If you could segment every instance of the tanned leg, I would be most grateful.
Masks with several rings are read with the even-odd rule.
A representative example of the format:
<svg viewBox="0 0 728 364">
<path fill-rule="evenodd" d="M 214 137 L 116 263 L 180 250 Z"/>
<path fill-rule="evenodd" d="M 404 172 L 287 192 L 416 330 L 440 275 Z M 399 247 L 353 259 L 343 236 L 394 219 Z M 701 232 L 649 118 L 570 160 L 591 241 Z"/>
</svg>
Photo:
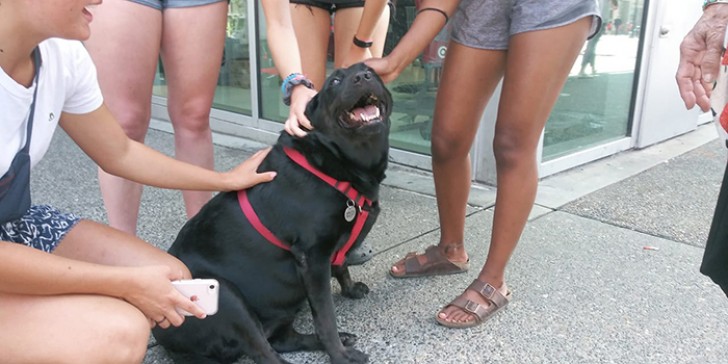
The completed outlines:
<svg viewBox="0 0 728 364">
<path fill-rule="evenodd" d="M 536 151 L 540 135 L 574 62 L 586 39 L 592 19 L 587 17 L 566 26 L 545 30 L 521 33 L 512 37 L 509 45 L 502 92 L 496 124 L 494 143 L 498 186 L 490 249 L 484 266 L 479 275 L 480 280 L 500 288 L 501 293 L 506 294 L 505 269 L 521 235 L 535 200 L 538 178 Z M 439 318 L 454 322 L 468 322 L 474 320 L 473 316 L 454 306 L 449 306 L 439 313 Z M 465 291 L 465 297 L 484 306 L 488 306 L 484 299 L 475 292 Z"/>
</svg>

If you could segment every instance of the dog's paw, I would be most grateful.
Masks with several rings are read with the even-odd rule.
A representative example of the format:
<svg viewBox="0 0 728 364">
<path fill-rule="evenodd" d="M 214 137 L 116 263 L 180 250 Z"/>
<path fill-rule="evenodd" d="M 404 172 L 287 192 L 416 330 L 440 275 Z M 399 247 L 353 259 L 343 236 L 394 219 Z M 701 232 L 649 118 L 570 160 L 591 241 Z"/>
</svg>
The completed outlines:
<svg viewBox="0 0 728 364">
<path fill-rule="evenodd" d="M 365 297 L 370 291 L 367 285 L 362 282 L 355 282 L 354 284 L 347 288 L 342 287 L 342 295 L 348 298 L 355 299 L 361 299 Z"/>
<path fill-rule="evenodd" d="M 349 347 L 353 346 L 356 342 L 357 340 L 357 336 L 353 334 L 344 332 L 339 332 L 339 336 L 342 343 L 345 347 Z"/>
<path fill-rule="evenodd" d="M 368 355 L 363 352 L 358 350 L 351 347 L 346 347 L 340 358 L 332 358 L 332 364 L 362 364 L 368 362 Z"/>
</svg>

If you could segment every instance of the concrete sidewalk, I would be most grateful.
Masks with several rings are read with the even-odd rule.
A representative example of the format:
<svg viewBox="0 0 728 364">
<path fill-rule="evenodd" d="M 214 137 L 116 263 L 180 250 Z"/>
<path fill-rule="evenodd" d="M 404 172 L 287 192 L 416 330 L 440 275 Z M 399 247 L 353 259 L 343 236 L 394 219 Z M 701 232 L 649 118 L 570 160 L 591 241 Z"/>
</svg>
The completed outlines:
<svg viewBox="0 0 728 364">
<path fill-rule="evenodd" d="M 459 294 L 477 275 L 487 253 L 496 190 L 486 187 L 474 187 L 466 223 L 466 239 L 473 269 L 465 274 L 430 278 L 399 280 L 388 277 L 389 265 L 408 252 L 438 243 L 439 231 L 431 175 L 392 165 L 381 193 L 382 214 L 368 238 L 378 253 L 366 265 L 351 268 L 353 277 L 368 284 L 372 291 L 365 300 L 348 300 L 334 293 L 340 330 L 360 336 L 356 347 L 368 353 L 373 363 L 728 363 L 728 301 L 719 288 L 698 272 L 711 217 L 726 160 L 726 151 L 717 141 L 711 124 L 688 134 L 643 150 L 626 152 L 542 180 L 535 209 L 506 273 L 515 300 L 485 325 L 459 331 L 438 326 L 434 320 L 435 311 Z M 93 164 L 62 132 L 57 133 L 49 154 L 33 172 L 33 203 L 49 203 L 87 218 L 106 221 Z M 148 187 L 144 194 L 139 225 L 140 237 L 163 248 L 169 246 L 185 221 L 181 193 Z M 263 146 L 216 135 L 216 167 L 221 170 L 230 168 Z M 150 131 L 147 144 L 171 155 L 173 148 L 172 135 L 161 131 Z M 296 363 L 328 363 L 328 357 L 322 352 L 285 354 L 286 359 Z M 145 363 L 172 363 L 152 340 Z M 309 311 L 301 313 L 298 325 L 302 331 L 312 331 Z M 252 363 L 244 357 L 239 363 Z"/>
</svg>

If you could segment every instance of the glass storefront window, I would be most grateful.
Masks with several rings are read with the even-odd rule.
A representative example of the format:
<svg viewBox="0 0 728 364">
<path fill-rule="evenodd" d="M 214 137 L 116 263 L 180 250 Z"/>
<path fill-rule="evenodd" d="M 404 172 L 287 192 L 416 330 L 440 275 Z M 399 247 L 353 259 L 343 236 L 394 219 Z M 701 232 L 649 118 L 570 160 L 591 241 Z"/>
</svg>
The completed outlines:
<svg viewBox="0 0 728 364">
<path fill-rule="evenodd" d="M 391 118 L 392 126 L 390 137 L 391 145 L 395 148 L 430 155 L 430 130 L 435 97 L 440 72 L 449 36 L 449 29 L 445 29 L 415 62 L 404 70 L 398 79 L 388 85 L 394 100 L 394 110 Z M 261 82 L 261 114 L 264 119 L 282 121 L 288 117 L 288 108 L 281 103 L 280 80 L 269 53 L 265 31 L 265 18 L 261 14 L 258 25 L 260 37 L 260 70 L 259 75 Z M 385 46 L 386 55 L 405 33 L 414 20 L 416 0 L 398 0 L 390 24 Z M 329 73 L 333 70 L 333 50 L 329 50 L 327 69 Z"/>
<path fill-rule="evenodd" d="M 641 33 L 643 14 L 643 0 L 606 1 L 602 10 L 604 22 L 600 33 L 587 42 L 582 53 L 576 61 L 570 75 L 545 127 L 543 147 L 543 161 L 550 160 L 614 140 L 621 139 L 629 134 L 630 112 Z"/>
<path fill-rule="evenodd" d="M 604 25 L 600 34 L 585 45 L 584 50 L 575 63 L 563 90 L 546 125 L 544 133 L 543 160 L 550 160 L 576 151 L 624 137 L 628 134 L 632 94 L 641 29 L 643 4 L 642 0 L 620 0 L 603 2 Z M 392 147 L 427 155 L 431 155 L 430 146 L 431 129 L 436 93 L 450 33 L 449 24 L 413 63 L 404 70 L 397 79 L 388 85 L 394 100 L 390 140 Z M 275 68 L 268 48 L 265 30 L 265 18 L 260 14 L 258 24 L 260 37 L 259 64 L 261 116 L 265 119 L 282 122 L 287 118 L 288 108 L 282 104 L 280 92 L 281 80 Z M 393 48 L 409 28 L 414 20 L 419 0 L 398 0 L 390 23 L 385 48 L 385 55 Z M 589 61 L 591 51 L 595 57 L 593 63 L 585 62 L 585 68 L 581 67 L 583 61 Z M 331 50 L 327 70 L 332 71 Z"/>
<path fill-rule="evenodd" d="M 248 115 L 252 114 L 249 52 L 250 38 L 248 34 L 248 27 L 247 0 L 231 0 L 229 5 L 227 29 L 224 52 L 221 62 L 221 68 L 212 108 L 222 109 Z M 163 66 L 160 61 L 154 88 L 154 95 L 163 97 L 167 97 L 167 87 L 164 76 Z"/>
<path fill-rule="evenodd" d="M 260 85 L 260 93 L 259 97 L 260 103 L 260 113 L 262 118 L 269 120 L 281 122 L 285 121 L 288 115 L 288 107 L 283 104 L 280 88 L 282 80 L 279 76 L 274 64 L 271 53 L 268 46 L 267 37 L 266 23 L 261 4 L 258 1 L 257 11 L 259 43 L 258 54 L 258 77 Z"/>
<path fill-rule="evenodd" d="M 405 69 L 396 80 L 389 84 L 389 88 L 392 94 L 394 102 L 394 107 L 391 119 L 390 143 L 393 147 L 427 155 L 430 154 L 430 138 L 436 91 L 439 84 L 439 78 L 450 35 L 449 23 L 436 37 L 435 39 L 412 64 Z M 413 0 L 397 0 L 386 43 L 385 54 L 393 48 L 410 27 L 416 15 L 416 9 L 419 1 Z"/>
</svg>

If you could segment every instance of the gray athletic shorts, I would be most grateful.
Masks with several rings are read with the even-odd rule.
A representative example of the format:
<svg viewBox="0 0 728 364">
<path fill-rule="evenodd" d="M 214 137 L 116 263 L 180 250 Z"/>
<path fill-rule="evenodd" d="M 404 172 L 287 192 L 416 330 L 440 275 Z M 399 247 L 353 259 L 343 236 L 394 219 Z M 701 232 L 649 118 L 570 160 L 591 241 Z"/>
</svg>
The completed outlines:
<svg viewBox="0 0 728 364">
<path fill-rule="evenodd" d="M 128 0 L 136 3 L 151 7 L 158 10 L 161 10 L 169 8 L 182 8 L 206 5 L 222 1 L 228 1 L 226 0 Z"/>
<path fill-rule="evenodd" d="M 63 238 L 80 220 L 77 216 L 69 213 L 63 213 L 53 207 L 46 205 L 34 205 L 28 210 L 24 216 L 16 220 L 0 224 L 0 240 L 23 244 L 30 247 L 50 253 L 55 249 Z"/>
<path fill-rule="evenodd" d="M 452 20 L 452 40 L 465 46 L 482 49 L 501 50 L 507 49 L 510 37 L 523 32 L 548 29 L 570 24 L 586 16 L 594 16 L 590 38 L 599 31 L 601 24 L 601 18 L 597 0 L 462 0 Z"/>
</svg>

